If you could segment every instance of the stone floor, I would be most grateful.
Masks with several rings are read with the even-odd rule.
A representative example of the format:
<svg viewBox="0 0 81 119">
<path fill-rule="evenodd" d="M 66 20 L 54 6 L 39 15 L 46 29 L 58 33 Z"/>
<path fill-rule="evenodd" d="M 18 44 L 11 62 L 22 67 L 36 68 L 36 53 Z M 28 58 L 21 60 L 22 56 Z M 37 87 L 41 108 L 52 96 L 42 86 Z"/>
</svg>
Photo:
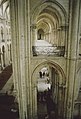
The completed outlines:
<svg viewBox="0 0 81 119">
<path fill-rule="evenodd" d="M 6 67 L 0 74 L 0 119 L 18 119 L 19 115 L 18 117 L 18 105 L 15 101 L 15 97 L 11 94 L 8 94 L 8 91 L 11 91 L 12 92 L 11 88 L 12 84 L 12 66 L 10 65 Z"/>
<path fill-rule="evenodd" d="M 18 119 L 19 115 L 18 117 L 18 104 L 16 103 L 14 103 L 15 97 L 11 95 L 5 94 L 0 94 L 0 118 L 3 119 Z"/>
</svg>

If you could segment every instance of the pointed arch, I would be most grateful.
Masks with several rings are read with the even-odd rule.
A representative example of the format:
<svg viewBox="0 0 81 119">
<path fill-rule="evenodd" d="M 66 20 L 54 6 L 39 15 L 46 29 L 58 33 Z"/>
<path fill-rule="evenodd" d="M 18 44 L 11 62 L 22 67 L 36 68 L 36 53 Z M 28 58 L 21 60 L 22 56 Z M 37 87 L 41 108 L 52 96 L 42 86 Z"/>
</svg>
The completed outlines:
<svg viewBox="0 0 81 119">
<path fill-rule="evenodd" d="M 50 62 L 46 61 L 44 62 L 43 62 L 36 66 L 33 71 L 32 75 L 32 79 L 33 79 L 33 75 L 34 76 L 36 72 L 41 71 L 39 70 L 46 66 L 48 66 L 48 65 L 52 67 L 56 70 L 63 80 L 63 84 L 65 85 L 66 81 L 66 77 L 64 72 L 62 68 L 57 64 L 53 62 L 48 61 Z"/>
<path fill-rule="evenodd" d="M 44 2 L 39 4 L 38 7 L 37 7 L 31 12 L 33 13 L 31 17 L 32 18 L 32 22 L 35 22 L 32 24 L 36 23 L 37 18 L 41 12 L 45 9 L 48 9 L 52 11 L 52 9 L 55 16 L 56 14 L 56 17 L 60 20 L 61 18 L 61 21 L 58 21 L 62 23 L 62 25 L 65 25 L 66 24 L 67 16 L 66 10 L 65 10 L 61 4 L 55 1 L 44 1 Z"/>
</svg>

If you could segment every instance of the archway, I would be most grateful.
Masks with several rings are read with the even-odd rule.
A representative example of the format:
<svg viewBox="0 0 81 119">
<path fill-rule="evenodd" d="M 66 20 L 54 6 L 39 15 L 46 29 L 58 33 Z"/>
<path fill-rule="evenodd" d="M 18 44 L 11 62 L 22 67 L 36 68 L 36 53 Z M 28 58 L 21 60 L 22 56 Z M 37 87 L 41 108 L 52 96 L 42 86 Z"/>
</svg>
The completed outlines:
<svg viewBox="0 0 81 119">
<path fill-rule="evenodd" d="M 2 54 L 3 58 L 3 67 L 5 67 L 5 48 L 3 44 L 2 49 L 3 56 Z"/>
<path fill-rule="evenodd" d="M 58 2 L 54 1 L 55 2 L 50 1 L 48 2 L 42 2 L 42 3 L 38 5 L 38 7 L 33 10 L 31 22 L 31 26 L 34 25 L 38 26 L 37 27 L 38 30 L 39 25 L 43 30 L 43 28 L 46 29 L 46 25 L 44 24 L 48 24 L 49 28 L 48 32 L 49 30 L 51 33 L 51 39 L 53 40 L 52 43 L 54 43 L 54 42 L 54 40 L 57 45 L 58 45 L 59 39 L 60 36 L 60 40 L 64 40 L 66 39 L 62 37 L 65 33 L 64 34 L 65 30 L 62 34 L 63 29 L 64 25 L 65 27 L 67 23 L 67 14 L 65 10 Z M 62 46 L 63 44 L 64 46 L 65 41 L 60 41 Z M 54 39 L 52 38 L 54 35 L 55 37 Z M 58 42 L 56 42 L 55 40 L 56 40 L 57 38 Z M 34 40 L 36 39 L 31 39 Z M 43 22 L 43 26 L 42 24 Z M 46 33 L 48 33 L 47 31 Z M 60 34 L 58 33 L 60 32 Z M 60 28 L 60 31 L 59 30 Z"/>
<path fill-rule="evenodd" d="M 38 85 L 39 73 L 42 69 L 47 68 L 49 69 L 49 72 L 52 89 L 51 87 L 51 94 L 53 103 L 56 105 L 54 113 L 55 113 L 55 117 L 59 116 L 61 119 L 63 119 L 64 114 L 65 94 L 65 90 L 64 86 L 67 84 L 65 84 L 66 80 L 65 75 L 61 67 L 57 64 L 50 62 L 44 62 L 42 63 L 34 69 L 32 76 L 32 86 L 33 86 L 32 88 L 33 102 L 32 101 L 33 107 L 33 115 L 35 115 L 36 117 L 37 113 L 38 112 L 38 116 L 42 115 L 42 113 L 39 113 L 38 110 L 39 112 L 38 108 L 37 97 Z M 46 113 L 48 113 L 48 109 L 47 112 L 46 110 L 43 116 L 45 116 Z M 45 90 L 46 90 L 46 89 L 44 86 Z M 47 106 L 47 103 L 46 104 Z"/>
<path fill-rule="evenodd" d="M 37 39 L 39 40 L 43 40 L 44 38 L 44 31 L 42 29 L 38 29 L 38 34 L 36 35 L 38 35 Z"/>
<path fill-rule="evenodd" d="M 56 47 L 56 49 L 60 48 L 61 51 L 61 47 L 64 47 L 64 50 L 67 48 L 67 44 L 66 46 L 67 42 L 67 15 L 66 11 L 58 2 L 54 1 L 50 1 L 46 2 L 43 2 L 40 4 L 33 10 L 32 9 L 31 24 L 31 45 L 32 49 L 31 47 L 33 54 L 33 56 L 38 56 L 40 54 L 44 55 L 40 52 L 42 51 L 38 52 L 37 49 L 41 47 L 38 46 L 37 48 L 35 44 L 36 44 L 38 35 L 37 31 L 40 29 L 42 29 L 44 32 L 44 40 L 40 41 L 43 42 L 44 42 L 44 41 L 52 45 L 55 50 Z M 40 36 L 41 38 L 41 33 Z M 62 51 L 64 52 L 66 51 Z M 48 55 L 47 53 L 46 55 Z"/>
</svg>

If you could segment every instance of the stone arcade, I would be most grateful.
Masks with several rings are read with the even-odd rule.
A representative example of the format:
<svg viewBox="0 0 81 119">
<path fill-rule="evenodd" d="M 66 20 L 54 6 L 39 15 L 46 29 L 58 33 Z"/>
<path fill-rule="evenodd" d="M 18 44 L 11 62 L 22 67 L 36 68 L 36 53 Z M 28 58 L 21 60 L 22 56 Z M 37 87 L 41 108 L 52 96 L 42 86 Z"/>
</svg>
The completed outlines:
<svg viewBox="0 0 81 119">
<path fill-rule="evenodd" d="M 12 51 L 12 62 L 13 72 L 14 90 L 16 94 L 18 100 L 19 106 L 19 111 L 20 119 L 36 119 L 38 118 L 37 111 L 38 110 L 37 105 L 37 84 L 38 74 L 42 68 L 47 67 L 49 68 L 52 85 L 52 97 L 55 102 L 56 102 L 58 111 L 57 112 L 57 119 L 69 119 L 73 119 L 74 117 L 76 105 L 81 103 L 78 99 L 79 95 L 80 95 L 81 73 L 81 19 L 81 1 L 79 0 L 9 0 L 8 2 L 10 10 L 11 33 L 12 41 L 11 39 Z M 43 44 L 37 46 L 35 42 L 41 42 L 44 41 L 49 42 L 50 46 L 42 45 Z M 7 0 L 2 0 L 0 4 L 4 4 Z M 53 51 L 52 50 L 50 54 L 51 48 L 47 51 L 48 47 L 51 47 L 52 47 Z M 45 49 L 45 51 L 40 52 L 41 49 Z M 40 50 L 37 49 L 39 48 Z"/>
</svg>

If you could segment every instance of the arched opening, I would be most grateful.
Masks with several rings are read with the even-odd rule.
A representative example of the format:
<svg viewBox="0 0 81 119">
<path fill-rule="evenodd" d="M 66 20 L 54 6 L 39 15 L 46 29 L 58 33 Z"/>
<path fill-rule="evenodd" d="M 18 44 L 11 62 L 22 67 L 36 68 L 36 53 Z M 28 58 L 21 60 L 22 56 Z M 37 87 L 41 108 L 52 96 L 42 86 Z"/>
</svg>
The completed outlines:
<svg viewBox="0 0 81 119">
<path fill-rule="evenodd" d="M 46 116 L 50 116 L 48 117 L 54 116 L 52 117 L 56 118 L 60 117 L 60 119 L 63 119 L 64 113 L 65 96 L 65 87 L 64 89 L 65 83 L 65 76 L 62 70 L 58 65 L 50 63 L 51 62 L 45 62 L 41 64 L 37 67 L 36 68 L 33 73 L 32 79 L 33 91 L 32 93 L 33 97 L 33 109 L 36 116 L 36 112 L 38 117 L 44 118 Z"/>
<path fill-rule="evenodd" d="M 32 17 L 32 23 L 34 23 L 30 26 L 32 26 L 32 37 L 31 36 L 32 40 L 32 44 L 33 56 L 35 53 L 37 57 L 39 55 L 41 54 L 41 50 L 39 51 L 37 51 L 39 47 L 40 46 L 35 45 L 37 41 L 38 42 L 40 42 L 36 40 L 38 39 L 42 39 L 42 38 L 45 40 L 40 43 L 43 44 L 42 42 L 45 42 L 45 44 L 51 44 L 51 48 L 48 50 L 50 55 L 54 55 L 58 54 L 59 55 L 64 56 L 64 51 L 66 43 L 66 13 L 64 9 L 62 8 L 64 7 L 59 7 L 59 3 L 58 6 L 56 3 L 52 2 L 47 2 L 42 4 L 34 10 Z M 42 55 L 48 55 L 48 53 L 46 53 L 46 54 L 42 52 Z M 37 27 L 33 27 L 34 25 Z M 46 49 L 48 47 L 47 45 Z M 43 49 L 43 47 L 40 48 Z M 41 33 L 38 33 L 39 32 Z"/>
<path fill-rule="evenodd" d="M 41 29 L 38 30 L 38 35 L 37 39 L 39 40 L 43 40 L 44 38 L 44 31 Z"/>
<path fill-rule="evenodd" d="M 3 67 L 5 67 L 5 48 L 3 44 L 2 48 L 2 52 L 3 62 Z"/>
</svg>

